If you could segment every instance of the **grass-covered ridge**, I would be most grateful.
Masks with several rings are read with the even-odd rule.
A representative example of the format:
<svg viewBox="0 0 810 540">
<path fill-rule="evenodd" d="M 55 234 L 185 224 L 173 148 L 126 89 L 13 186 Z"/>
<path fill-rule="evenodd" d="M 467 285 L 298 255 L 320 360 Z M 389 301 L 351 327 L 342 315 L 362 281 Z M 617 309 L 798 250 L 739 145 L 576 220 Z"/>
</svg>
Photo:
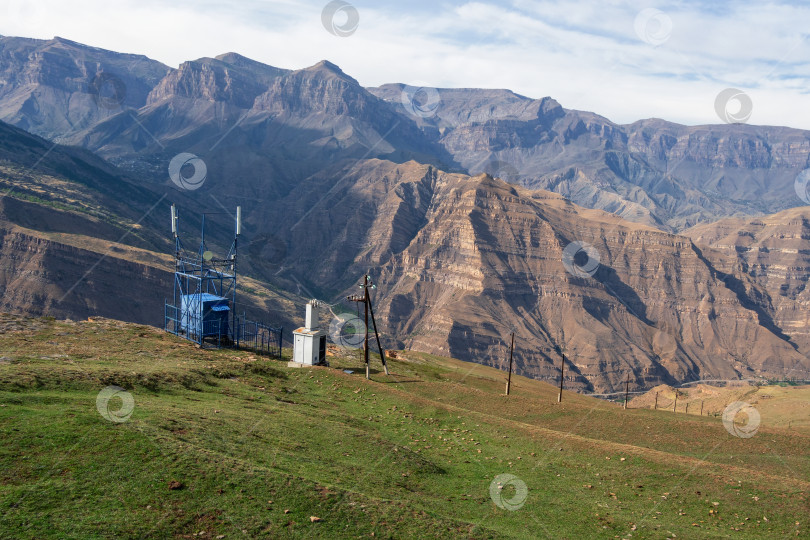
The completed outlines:
<svg viewBox="0 0 810 540">
<path fill-rule="evenodd" d="M 331 357 L 332 368 L 293 369 L 283 361 L 258 358 L 242 351 L 206 351 L 152 328 L 103 320 L 77 323 L 4 317 L 0 321 L 0 520 L 0 537 L 31 538 L 146 537 L 392 537 L 715 538 L 764 538 L 806 535 L 810 466 L 807 435 L 763 425 L 750 440 L 730 436 L 718 419 L 644 410 L 625 411 L 613 404 L 569 393 L 558 405 L 554 387 L 514 376 L 512 396 L 503 396 L 503 374 L 486 367 L 418 354 L 391 361 L 391 377 L 375 370 L 366 382 L 359 354 Z M 125 388 L 135 400 L 132 416 L 124 423 L 106 421 L 96 409 L 98 392 L 111 384 Z M 503 474 L 515 475 L 528 489 L 523 506 L 513 512 L 497 507 L 491 496 L 492 480 Z M 507 502 L 519 495 L 513 483 L 498 491 Z"/>
</svg>

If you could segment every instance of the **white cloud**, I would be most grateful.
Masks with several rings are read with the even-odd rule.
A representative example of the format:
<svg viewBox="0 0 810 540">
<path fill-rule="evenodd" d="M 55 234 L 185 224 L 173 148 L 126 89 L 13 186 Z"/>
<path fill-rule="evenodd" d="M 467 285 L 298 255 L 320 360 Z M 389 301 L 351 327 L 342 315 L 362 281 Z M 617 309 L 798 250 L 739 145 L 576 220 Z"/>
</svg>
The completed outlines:
<svg viewBox="0 0 810 540">
<path fill-rule="evenodd" d="M 69 4 L 52 0 L 6 0 L 8 17 L 0 17 L 0 34 L 47 38 L 58 35 L 96 46 L 124 52 L 141 53 L 176 67 L 181 61 L 233 51 L 279 67 L 302 68 L 328 58 L 365 85 L 421 80 L 437 86 L 507 88 L 531 97 L 553 96 L 565 107 L 595 111 L 621 123 L 654 116 L 684 123 L 718 123 L 713 100 L 722 89 L 735 86 L 750 94 L 755 104 L 750 123 L 794 126 L 810 129 L 810 40 L 804 22 L 810 19 L 810 6 L 751 2 L 658 4 L 673 23 L 670 38 L 656 48 L 640 40 L 633 27 L 637 13 L 648 6 L 638 2 L 585 0 L 577 2 L 518 0 L 511 2 L 391 2 L 353 1 L 361 16 L 357 33 L 344 39 L 331 35 L 322 27 L 320 15 L 326 1 L 246 1 L 232 5 L 208 1 L 160 2 L 153 0 L 107 2 L 78 0 Z"/>
</svg>

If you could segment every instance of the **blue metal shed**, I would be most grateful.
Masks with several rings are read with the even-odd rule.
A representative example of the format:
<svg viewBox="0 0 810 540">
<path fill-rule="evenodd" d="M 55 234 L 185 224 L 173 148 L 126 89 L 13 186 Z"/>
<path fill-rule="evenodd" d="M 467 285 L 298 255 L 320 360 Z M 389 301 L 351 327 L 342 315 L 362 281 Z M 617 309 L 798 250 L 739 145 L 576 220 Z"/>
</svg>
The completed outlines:
<svg viewBox="0 0 810 540">
<path fill-rule="evenodd" d="M 180 323 L 181 329 L 190 334 L 194 334 L 201 337 L 216 336 L 222 337 L 228 335 L 230 311 L 230 299 L 208 293 L 195 293 L 181 296 L 181 311 L 182 315 Z"/>
</svg>

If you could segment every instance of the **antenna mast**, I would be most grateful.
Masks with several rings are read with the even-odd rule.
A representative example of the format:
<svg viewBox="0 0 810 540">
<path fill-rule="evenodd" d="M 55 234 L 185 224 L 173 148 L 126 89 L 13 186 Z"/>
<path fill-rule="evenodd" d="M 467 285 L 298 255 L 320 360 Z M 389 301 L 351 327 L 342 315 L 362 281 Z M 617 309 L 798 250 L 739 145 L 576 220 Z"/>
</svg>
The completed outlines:
<svg viewBox="0 0 810 540">
<path fill-rule="evenodd" d="M 199 248 L 196 253 L 189 253 L 184 250 L 179 234 L 177 206 L 171 205 L 171 230 L 175 240 L 175 263 L 173 303 L 165 306 L 164 325 L 167 331 L 180 335 L 202 346 L 213 342 L 215 346 L 238 343 L 236 308 L 237 270 L 237 251 L 238 237 L 241 233 L 241 207 L 236 208 L 235 235 L 227 256 L 219 259 L 206 246 L 206 217 L 222 213 L 202 213 Z"/>
</svg>

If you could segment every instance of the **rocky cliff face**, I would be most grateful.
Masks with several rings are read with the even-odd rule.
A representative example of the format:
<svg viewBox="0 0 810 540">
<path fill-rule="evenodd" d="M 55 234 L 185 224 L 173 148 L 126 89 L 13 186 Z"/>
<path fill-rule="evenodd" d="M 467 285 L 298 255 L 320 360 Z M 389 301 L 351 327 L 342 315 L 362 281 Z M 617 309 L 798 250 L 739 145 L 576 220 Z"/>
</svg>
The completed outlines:
<svg viewBox="0 0 810 540">
<path fill-rule="evenodd" d="M 213 59 L 207 58 L 183 63 L 178 69 L 169 73 L 152 89 L 145 103 L 149 105 L 173 98 L 183 98 L 227 102 L 239 108 L 248 109 L 252 107 L 257 96 L 267 90 L 273 80 L 284 75 L 287 71 L 259 63 L 231 52 Z"/>
<path fill-rule="evenodd" d="M 803 351 L 810 351 L 810 292 L 807 287 L 810 276 L 810 208 L 805 207 L 787 210 L 774 215 L 744 219 L 727 219 L 711 224 L 695 227 L 684 232 L 698 244 L 712 247 L 711 258 L 719 268 L 726 272 L 738 272 L 744 274 L 761 288 L 746 291 L 752 302 L 757 302 L 767 312 L 774 322 Z"/>
<path fill-rule="evenodd" d="M 279 234 L 291 237 L 282 271 L 309 278 L 305 285 L 347 286 L 368 267 L 378 276 L 378 318 L 390 340 L 411 348 L 499 366 L 506 357 L 505 344 L 512 329 L 516 332 L 516 364 L 518 372 L 537 378 L 556 378 L 561 351 L 570 359 L 569 385 L 584 389 L 615 390 L 629 374 L 634 387 L 708 377 L 735 378 L 809 368 L 808 360 L 785 338 L 764 307 L 749 300 L 742 290 L 762 290 L 746 275 L 720 271 L 689 238 L 665 233 L 594 210 L 583 209 L 553 193 L 527 190 L 484 175 L 476 177 L 445 173 L 417 163 L 398 164 L 374 160 L 317 178 L 289 195 L 292 214 L 311 209 L 301 221 L 278 222 Z M 588 244 L 598 262 L 590 272 L 590 263 L 566 256 L 575 242 Z"/>
<path fill-rule="evenodd" d="M 163 297 L 155 294 L 156 290 L 171 291 L 172 274 L 164 270 L 52 241 L 0 221 L 0 311 L 20 313 L 37 316 L 48 315 L 60 318 L 82 319 L 91 316 L 101 316 L 144 323 L 162 327 L 162 309 Z"/>
</svg>

